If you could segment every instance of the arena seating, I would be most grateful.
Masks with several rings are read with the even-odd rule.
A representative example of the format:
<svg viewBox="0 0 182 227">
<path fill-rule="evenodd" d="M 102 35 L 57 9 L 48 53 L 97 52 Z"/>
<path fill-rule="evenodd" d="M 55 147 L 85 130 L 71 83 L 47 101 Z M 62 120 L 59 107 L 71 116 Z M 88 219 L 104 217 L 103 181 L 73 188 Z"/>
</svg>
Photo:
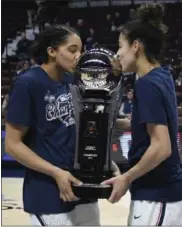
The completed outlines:
<svg viewBox="0 0 182 227">
<path fill-rule="evenodd" d="M 121 15 L 121 23 L 126 22 L 129 18 L 129 11 L 132 6 L 124 6 L 122 7 L 115 7 L 109 8 L 105 7 L 68 9 L 65 14 L 60 7 L 60 11 L 63 13 L 57 15 L 56 19 L 58 24 L 69 20 L 72 26 L 76 26 L 75 22 L 76 22 L 78 18 L 84 18 L 87 27 L 93 27 L 96 31 L 98 43 L 111 49 L 116 51 L 118 46 L 117 43 L 118 33 L 114 32 L 104 32 L 102 24 L 104 24 L 106 15 L 107 13 L 114 14 L 114 12 L 119 11 Z M 174 77 L 176 78 L 182 70 L 182 28 L 181 24 L 182 18 L 182 4 L 166 4 L 166 11 L 165 22 L 169 28 L 165 50 L 165 56 L 164 63 L 172 66 L 174 73 Z M 3 26 L 2 31 L 2 40 L 4 40 L 4 43 L 10 42 L 14 37 L 26 28 L 27 22 L 26 4 L 19 4 L 19 7 L 16 8 L 16 14 L 17 15 L 13 16 L 13 4 L 8 1 L 5 5 L 4 1 L 3 3 L 2 20 L 8 23 L 2 23 Z M 2 89 L 1 87 L 2 95 L 2 100 L 8 91 L 11 84 L 12 75 L 15 73 L 16 65 L 18 61 L 16 55 L 12 56 L 7 56 L 6 62 L 2 64 Z M 12 4 L 12 12 L 9 11 L 9 5 L 7 4 Z M 69 16 L 71 14 L 71 22 Z M 98 23 L 97 19 L 99 17 L 99 23 Z"/>
</svg>

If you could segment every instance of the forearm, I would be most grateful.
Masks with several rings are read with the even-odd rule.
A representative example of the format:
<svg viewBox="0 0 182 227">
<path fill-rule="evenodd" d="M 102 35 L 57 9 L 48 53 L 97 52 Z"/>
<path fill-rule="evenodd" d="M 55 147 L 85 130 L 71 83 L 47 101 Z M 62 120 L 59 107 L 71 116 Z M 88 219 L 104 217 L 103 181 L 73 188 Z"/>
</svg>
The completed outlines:
<svg viewBox="0 0 182 227">
<path fill-rule="evenodd" d="M 127 180 L 131 183 L 138 178 L 144 175 L 155 168 L 168 157 L 169 157 L 170 152 L 168 153 L 164 152 L 160 152 L 165 148 L 163 148 L 159 146 L 150 146 L 145 153 L 141 159 L 135 166 L 125 173 L 125 176 L 129 179 Z"/>
<path fill-rule="evenodd" d="M 119 113 L 120 117 L 122 115 L 124 115 L 123 109 L 124 111 L 124 105 L 122 103 L 120 110 L 119 109 Z"/>
<path fill-rule="evenodd" d="M 40 157 L 34 152 L 21 142 L 18 142 L 10 146 L 6 146 L 6 150 L 9 155 L 10 155 L 16 160 L 20 163 L 28 168 L 32 169 L 39 172 L 43 173 L 50 176 L 54 177 L 57 171 L 57 170 L 61 170 L 59 168 L 46 161 Z"/>
</svg>

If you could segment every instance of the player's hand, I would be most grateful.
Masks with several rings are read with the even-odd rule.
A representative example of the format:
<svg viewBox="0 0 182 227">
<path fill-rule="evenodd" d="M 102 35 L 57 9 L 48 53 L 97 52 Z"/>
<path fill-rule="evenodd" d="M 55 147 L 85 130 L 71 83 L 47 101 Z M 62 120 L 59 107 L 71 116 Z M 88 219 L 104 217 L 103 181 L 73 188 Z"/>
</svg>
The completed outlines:
<svg viewBox="0 0 182 227">
<path fill-rule="evenodd" d="M 108 184 L 113 186 L 113 188 L 110 198 L 108 200 L 109 202 L 114 203 L 118 202 L 121 198 L 123 196 L 124 196 L 129 188 L 130 185 L 128 180 L 125 176 L 124 174 L 122 175 L 120 175 L 112 178 L 103 182 L 102 183 L 102 184 L 106 184 L 106 185 Z"/>
<path fill-rule="evenodd" d="M 79 199 L 74 195 L 74 194 L 72 190 L 71 184 L 80 185 L 82 184 L 82 182 L 75 178 L 70 172 L 60 169 L 54 174 L 54 179 L 55 179 L 59 189 L 60 193 L 60 198 L 64 201 L 75 201 Z"/>
</svg>

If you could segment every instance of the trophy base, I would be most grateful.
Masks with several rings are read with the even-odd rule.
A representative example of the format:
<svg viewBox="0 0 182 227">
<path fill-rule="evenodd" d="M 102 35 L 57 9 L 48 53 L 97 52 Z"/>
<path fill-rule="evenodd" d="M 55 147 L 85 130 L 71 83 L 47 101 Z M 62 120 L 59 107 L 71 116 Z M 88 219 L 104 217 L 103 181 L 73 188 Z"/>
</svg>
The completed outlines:
<svg viewBox="0 0 182 227">
<path fill-rule="evenodd" d="M 92 184 L 88 183 L 84 183 L 84 184 L 78 186 L 76 185 L 72 185 L 73 193 L 74 193 L 76 197 L 86 199 L 108 199 L 110 197 L 112 190 L 112 186 L 110 185 Z"/>
</svg>

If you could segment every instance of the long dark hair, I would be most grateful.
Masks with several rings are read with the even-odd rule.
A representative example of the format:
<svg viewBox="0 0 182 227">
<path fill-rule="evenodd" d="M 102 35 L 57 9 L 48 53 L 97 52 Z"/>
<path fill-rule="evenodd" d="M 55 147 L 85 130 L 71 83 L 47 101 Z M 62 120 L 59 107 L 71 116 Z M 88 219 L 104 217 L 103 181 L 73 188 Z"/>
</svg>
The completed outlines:
<svg viewBox="0 0 182 227">
<path fill-rule="evenodd" d="M 55 25 L 57 26 L 52 26 L 46 29 L 41 33 L 39 35 L 35 41 L 34 42 L 30 49 L 30 53 L 31 57 L 35 58 L 38 60 L 39 64 L 43 63 L 47 63 L 49 59 L 49 56 L 47 52 L 47 48 L 50 47 L 56 48 L 60 45 L 66 43 L 69 36 L 69 35 L 73 34 L 77 34 L 79 35 L 77 31 L 73 28 L 65 26 L 59 25 L 61 26 Z"/>
</svg>

